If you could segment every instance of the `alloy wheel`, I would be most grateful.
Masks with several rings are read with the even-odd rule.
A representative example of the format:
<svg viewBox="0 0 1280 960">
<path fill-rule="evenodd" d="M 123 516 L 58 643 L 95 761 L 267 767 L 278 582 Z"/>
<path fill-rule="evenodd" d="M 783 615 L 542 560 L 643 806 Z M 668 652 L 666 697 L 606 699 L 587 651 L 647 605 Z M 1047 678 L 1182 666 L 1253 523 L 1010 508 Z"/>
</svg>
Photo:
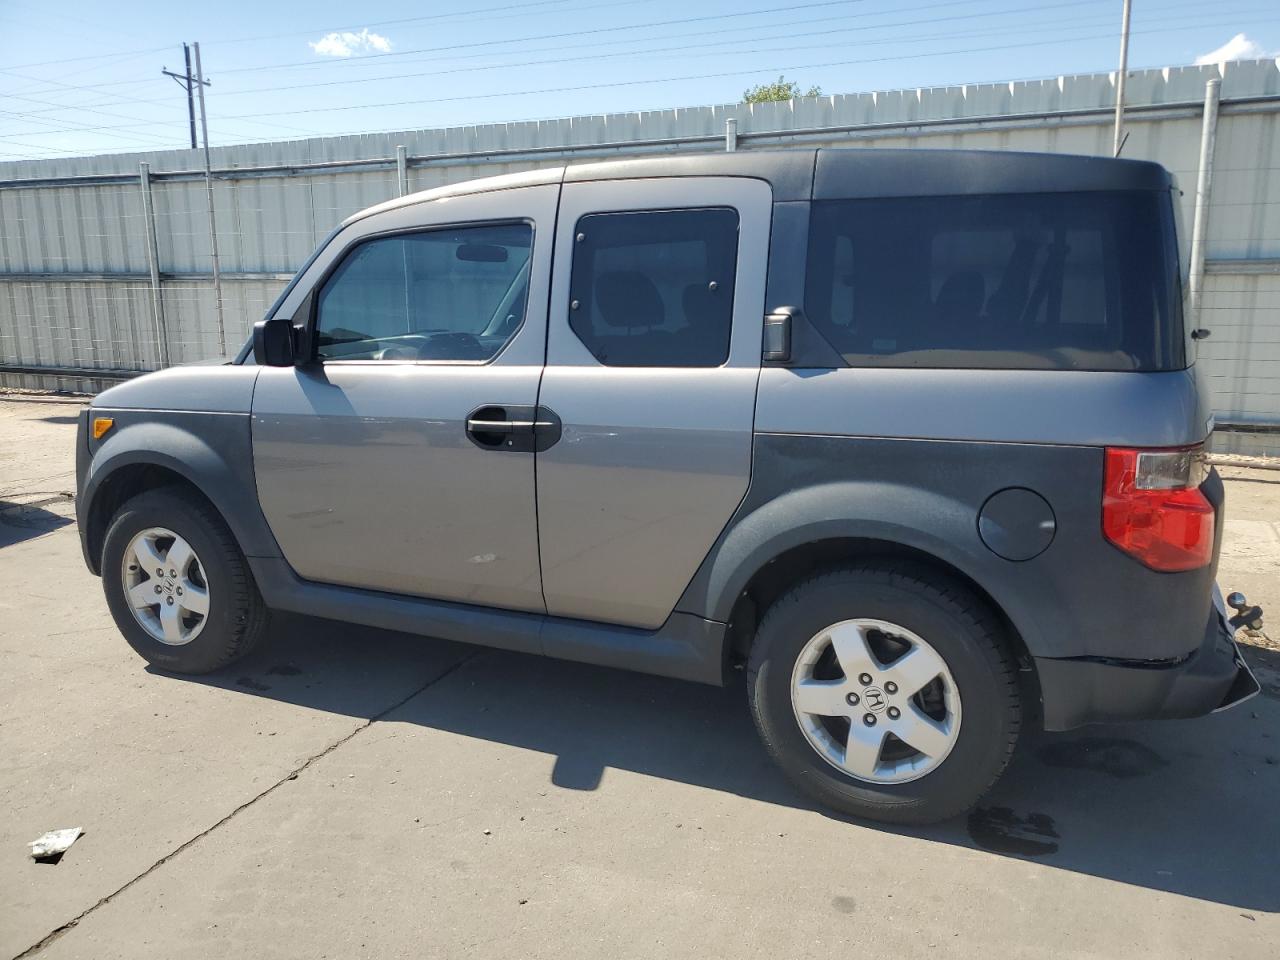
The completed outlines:
<svg viewBox="0 0 1280 960">
<path fill-rule="evenodd" d="M 126 597 L 136 621 L 153 639 L 171 646 L 185 645 L 195 639 L 207 623 L 210 606 L 208 584 L 200 560 L 188 542 L 170 530 L 153 526 L 133 536 L 123 555 L 121 575 Z"/>
<path fill-rule="evenodd" d="M 873 784 L 906 783 L 927 775 L 945 760 L 958 740 L 962 703 L 946 662 L 925 639 L 898 624 L 872 619 L 851 619 L 830 625 L 812 637 L 801 651 L 792 673 L 791 698 L 796 719 L 807 741 L 822 758 L 848 776 Z"/>
</svg>

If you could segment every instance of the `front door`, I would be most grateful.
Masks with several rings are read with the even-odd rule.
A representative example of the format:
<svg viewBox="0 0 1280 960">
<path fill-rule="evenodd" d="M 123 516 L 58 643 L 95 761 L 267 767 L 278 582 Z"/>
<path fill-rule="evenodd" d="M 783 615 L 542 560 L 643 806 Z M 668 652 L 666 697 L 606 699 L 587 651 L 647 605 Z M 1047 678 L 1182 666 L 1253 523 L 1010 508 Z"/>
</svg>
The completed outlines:
<svg viewBox="0 0 1280 960">
<path fill-rule="evenodd" d="M 568 183 L 562 187 L 545 373 L 539 403 L 562 420 L 562 440 L 538 456 L 538 496 L 543 586 L 549 614 L 651 628 L 661 626 L 746 492 L 750 475 L 755 391 L 759 374 L 772 192 L 764 181 L 741 178 L 675 178 Z"/>
<path fill-rule="evenodd" d="M 504 433 L 502 423 L 531 419 L 544 359 L 547 297 L 558 184 L 426 201 L 358 221 L 337 237 L 338 255 L 322 257 L 311 293 L 314 361 L 296 368 L 265 368 L 257 383 L 253 404 L 254 466 L 262 508 L 289 565 L 304 579 L 423 597 L 541 612 L 533 448 Z"/>
</svg>

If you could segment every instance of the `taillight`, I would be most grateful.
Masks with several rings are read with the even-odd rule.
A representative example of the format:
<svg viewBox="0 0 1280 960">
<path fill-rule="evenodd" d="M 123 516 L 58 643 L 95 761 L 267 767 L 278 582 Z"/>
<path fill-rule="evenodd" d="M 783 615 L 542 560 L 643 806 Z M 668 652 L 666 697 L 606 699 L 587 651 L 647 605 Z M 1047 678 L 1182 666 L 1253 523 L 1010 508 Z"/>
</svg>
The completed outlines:
<svg viewBox="0 0 1280 960">
<path fill-rule="evenodd" d="M 1208 473 L 1202 446 L 1165 450 L 1108 448 L 1105 453 L 1104 489 L 1102 503 L 1103 531 L 1108 541 L 1154 570 L 1166 572 L 1193 570 L 1211 563 L 1215 522 L 1213 506 L 1198 489 Z"/>
</svg>

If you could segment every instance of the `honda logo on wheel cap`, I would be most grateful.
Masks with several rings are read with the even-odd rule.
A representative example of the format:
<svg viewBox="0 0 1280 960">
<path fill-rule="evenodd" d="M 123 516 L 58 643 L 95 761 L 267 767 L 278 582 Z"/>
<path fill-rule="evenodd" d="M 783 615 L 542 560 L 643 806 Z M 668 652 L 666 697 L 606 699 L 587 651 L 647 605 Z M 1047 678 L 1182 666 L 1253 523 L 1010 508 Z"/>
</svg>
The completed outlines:
<svg viewBox="0 0 1280 960">
<path fill-rule="evenodd" d="M 869 686 L 864 689 L 863 696 L 864 707 L 873 712 L 879 712 L 883 710 L 887 704 L 884 693 L 880 688 L 873 686 Z"/>
</svg>

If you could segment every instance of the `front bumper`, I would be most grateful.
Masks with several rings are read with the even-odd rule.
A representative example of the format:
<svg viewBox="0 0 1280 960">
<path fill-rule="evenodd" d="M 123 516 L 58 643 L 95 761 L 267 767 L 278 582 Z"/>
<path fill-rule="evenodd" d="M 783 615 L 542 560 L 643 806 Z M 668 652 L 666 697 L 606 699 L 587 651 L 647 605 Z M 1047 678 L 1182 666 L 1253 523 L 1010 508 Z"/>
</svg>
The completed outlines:
<svg viewBox="0 0 1280 960">
<path fill-rule="evenodd" d="M 1213 604 L 1201 646 L 1187 656 L 1168 663 L 1091 657 L 1062 659 L 1042 658 L 1035 659 L 1043 701 L 1044 728 L 1058 732 L 1091 723 L 1195 717 L 1231 707 L 1257 694 L 1260 688 L 1237 648 L 1220 593 L 1215 586 Z"/>
<path fill-rule="evenodd" d="M 88 510 L 89 504 L 86 495 L 86 482 L 92 458 L 89 441 L 89 419 L 93 408 L 89 406 L 81 410 L 78 417 L 75 454 L 76 492 L 75 500 L 77 517 L 77 526 L 82 552 L 86 565 L 93 574 L 98 575 L 97 565 L 90 550 L 88 538 L 89 520 Z"/>
</svg>

